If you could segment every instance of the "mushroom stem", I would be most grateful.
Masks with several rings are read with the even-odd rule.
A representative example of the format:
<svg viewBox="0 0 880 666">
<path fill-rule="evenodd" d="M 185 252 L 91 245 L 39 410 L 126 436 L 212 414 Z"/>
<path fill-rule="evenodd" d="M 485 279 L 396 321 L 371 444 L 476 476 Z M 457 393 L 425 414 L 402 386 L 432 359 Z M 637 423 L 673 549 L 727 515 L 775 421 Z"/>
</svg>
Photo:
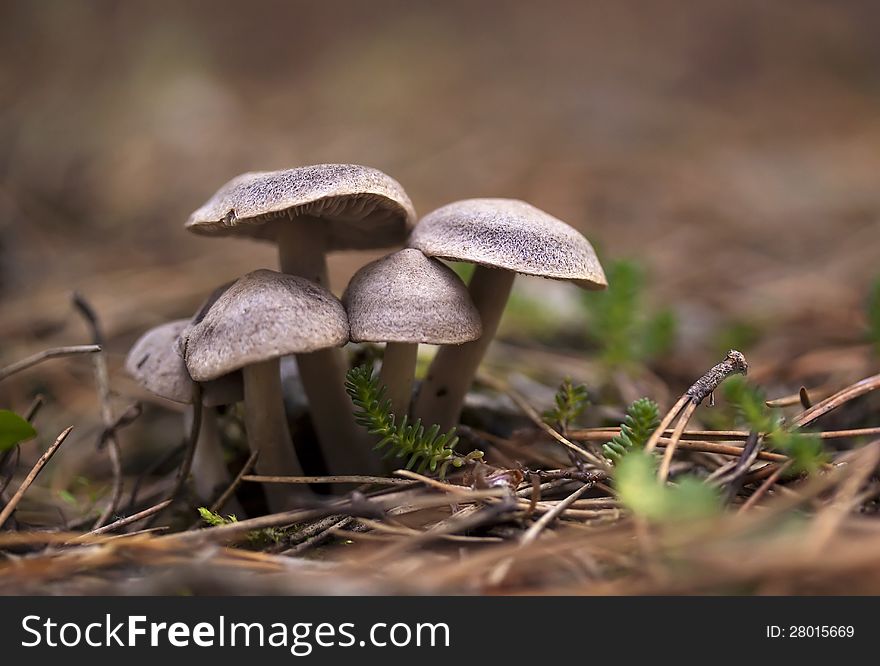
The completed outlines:
<svg viewBox="0 0 880 666">
<path fill-rule="evenodd" d="M 381 470 L 380 458 L 365 443 L 355 421 L 350 400 L 345 391 L 344 380 L 346 369 L 343 355 L 340 349 L 330 348 L 296 356 L 301 381 L 308 400 L 312 422 L 320 442 L 328 471 L 332 474 L 378 474 Z"/>
<path fill-rule="evenodd" d="M 347 367 L 342 349 L 326 349 L 296 356 L 301 380 L 308 400 L 311 417 L 329 471 L 334 474 L 361 473 L 379 473 L 379 458 L 368 451 L 351 444 L 360 440 L 351 404 L 344 387 Z M 278 239 L 281 270 L 285 273 L 307 278 L 329 289 L 326 261 L 325 225 L 319 220 L 301 216 L 279 224 Z"/>
<path fill-rule="evenodd" d="M 216 410 L 212 408 L 203 408 L 202 421 L 192 465 L 192 473 L 195 491 L 198 499 L 207 505 L 211 504 L 222 491 L 230 484 L 231 480 L 224 458 Z M 244 512 L 233 496 L 226 504 L 226 511 L 241 517 Z M 192 408 L 187 408 L 184 417 L 184 423 L 187 433 L 191 428 Z"/>
<path fill-rule="evenodd" d="M 495 335 L 516 276 L 516 272 L 483 266 L 477 266 L 469 284 L 469 293 L 482 319 L 482 336 L 474 341 L 455 346 L 451 345 L 441 346 L 431 364 L 416 401 L 414 413 L 427 425 L 438 424 L 444 431 L 456 425 L 468 390 L 488 347 Z"/>
<path fill-rule="evenodd" d="M 411 398 L 413 381 L 417 359 L 418 344 L 414 343 L 394 342 L 388 342 L 385 347 L 384 355 L 380 373 L 380 381 L 386 386 L 387 396 L 391 401 L 392 411 L 396 418 L 396 422 L 400 423 L 401 419 L 408 414 Z"/>
<path fill-rule="evenodd" d="M 329 289 L 329 284 L 326 257 L 325 225 L 318 220 L 307 217 L 297 217 L 291 220 L 285 220 L 279 224 L 277 238 L 281 272 L 306 278 Z"/>
<path fill-rule="evenodd" d="M 245 407 L 245 424 L 250 450 L 260 453 L 255 467 L 261 475 L 298 476 L 304 473 L 295 452 L 289 431 L 283 404 L 279 360 L 277 358 L 246 366 L 242 369 Z M 271 511 L 289 510 L 294 504 L 295 494 L 288 489 L 269 485 L 265 489 L 268 504 Z"/>
</svg>

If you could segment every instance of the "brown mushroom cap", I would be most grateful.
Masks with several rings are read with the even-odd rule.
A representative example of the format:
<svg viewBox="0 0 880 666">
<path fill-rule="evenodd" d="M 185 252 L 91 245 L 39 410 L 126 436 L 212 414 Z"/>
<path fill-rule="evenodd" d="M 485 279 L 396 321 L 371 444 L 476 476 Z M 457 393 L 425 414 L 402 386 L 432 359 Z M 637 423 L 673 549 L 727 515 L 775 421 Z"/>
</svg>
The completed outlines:
<svg viewBox="0 0 880 666">
<path fill-rule="evenodd" d="M 342 299 L 348 313 L 352 341 L 421 343 L 432 344 L 459 344 L 479 338 L 481 331 L 480 318 L 462 281 L 450 268 L 414 249 L 404 249 L 368 264 L 359 270 L 351 280 Z"/>
<path fill-rule="evenodd" d="M 342 297 L 351 327 L 351 339 L 356 342 L 409 342 L 431 344 L 459 344 L 477 339 L 481 333 L 480 317 L 463 282 L 452 270 L 435 259 L 430 259 L 417 250 L 405 249 L 369 263 L 355 274 Z"/>
<path fill-rule="evenodd" d="M 303 278 L 262 269 L 243 276 L 221 295 L 205 314 L 201 321 L 189 330 L 185 344 L 187 368 L 194 380 L 201 381 L 211 380 L 248 365 L 291 354 L 305 353 L 345 344 L 349 338 L 348 320 L 342 304 L 326 289 Z"/>
<path fill-rule="evenodd" d="M 181 319 L 158 326 L 146 332 L 131 348 L 125 362 L 125 368 L 128 374 L 147 390 L 163 398 L 180 403 L 191 404 L 193 394 L 193 382 L 178 351 L 178 338 L 189 326 L 191 320 Z M 203 384 L 202 402 L 209 407 L 235 403 L 242 399 L 242 385 L 240 373 L 234 373 Z"/>
<path fill-rule="evenodd" d="M 600 289 L 607 286 L 607 279 L 590 242 L 575 229 L 558 219 L 525 202 L 511 199 L 468 199 L 449 204 L 426 215 L 416 226 L 408 242 L 408 247 L 420 249 L 425 255 L 456 261 L 463 261 L 540 277 L 571 281 L 585 289 Z"/>
<path fill-rule="evenodd" d="M 185 226 L 191 231 L 202 234 L 217 235 L 243 234 L 274 241 L 283 220 L 304 216 L 322 219 L 326 224 L 326 243 L 329 250 L 380 248 L 403 242 L 414 224 L 415 214 L 411 201 L 399 183 L 381 171 L 360 165 L 324 164 L 278 171 L 245 173 L 231 180 L 219 189 L 205 204 L 191 215 Z"/>
</svg>

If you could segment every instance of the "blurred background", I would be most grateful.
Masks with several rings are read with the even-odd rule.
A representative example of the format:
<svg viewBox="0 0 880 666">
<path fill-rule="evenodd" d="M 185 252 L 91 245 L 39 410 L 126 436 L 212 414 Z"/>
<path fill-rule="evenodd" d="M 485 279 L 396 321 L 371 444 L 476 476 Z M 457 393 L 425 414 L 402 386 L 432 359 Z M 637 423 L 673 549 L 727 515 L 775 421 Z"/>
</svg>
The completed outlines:
<svg viewBox="0 0 880 666">
<path fill-rule="evenodd" d="M 213 286 L 255 268 L 276 266 L 272 247 L 245 240 L 198 238 L 184 231 L 183 222 L 218 186 L 237 173 L 325 162 L 363 163 L 384 170 L 403 184 L 421 215 L 451 200 L 475 196 L 524 198 L 584 231 L 607 264 L 623 257 L 639 267 L 646 307 L 672 310 L 678 326 L 667 357 L 677 362 L 683 378 L 698 375 L 726 344 L 753 345 L 753 365 L 779 363 L 806 351 L 864 341 L 866 296 L 877 273 L 880 244 L 880 3 L 870 2 L 712 0 L 563 2 L 267 1 L 3 2 L 0 12 L 0 364 L 54 344 L 88 342 L 87 329 L 69 305 L 73 288 L 85 293 L 103 319 L 114 374 L 129 345 L 146 327 L 190 313 Z M 562 320 L 580 303 L 581 294 L 568 284 L 520 281 L 521 298 L 538 298 Z M 79 403 L 62 388 L 91 382 L 89 363 L 83 360 L 60 364 L 56 398 L 97 414 L 93 392 Z M 35 371 L 0 387 L 0 402 L 22 411 L 46 378 Z M 331 267 L 336 292 L 370 255 L 333 256 Z M 521 328 L 515 320 L 505 334 L 514 339 Z"/>
</svg>

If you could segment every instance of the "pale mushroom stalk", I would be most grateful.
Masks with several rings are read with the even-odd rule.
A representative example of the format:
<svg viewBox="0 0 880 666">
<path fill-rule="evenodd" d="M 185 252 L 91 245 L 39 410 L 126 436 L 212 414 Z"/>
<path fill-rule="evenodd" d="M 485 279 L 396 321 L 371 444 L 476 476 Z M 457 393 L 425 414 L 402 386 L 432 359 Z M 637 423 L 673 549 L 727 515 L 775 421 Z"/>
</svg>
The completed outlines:
<svg viewBox="0 0 880 666">
<path fill-rule="evenodd" d="M 193 388 L 192 380 L 185 366 L 179 341 L 192 324 L 190 320 L 183 319 L 165 323 L 149 330 L 133 345 L 126 359 L 126 371 L 143 388 L 168 400 L 188 405 L 183 413 L 185 433 L 191 433 L 194 415 L 192 404 Z M 240 402 L 242 394 L 240 373 L 233 373 L 202 384 L 202 417 L 191 469 L 195 489 L 199 499 L 207 504 L 212 503 L 219 493 L 228 486 L 231 480 L 225 464 L 217 422 L 216 406 Z M 244 516 L 241 506 L 232 497 L 226 505 L 227 510 L 239 516 Z M 200 310 L 196 317 L 200 318 L 217 297 L 224 292 L 225 287 L 217 290 Z"/>
<path fill-rule="evenodd" d="M 392 411 L 398 424 L 408 414 L 412 392 L 412 388 L 417 360 L 418 348 L 418 343 L 390 342 L 386 344 L 380 374 L 380 381 L 386 387 L 387 397 L 391 401 Z"/>
<path fill-rule="evenodd" d="M 277 239 L 279 252 L 281 272 L 304 277 L 329 289 L 326 255 L 327 248 L 325 226 L 317 219 L 305 216 L 299 216 L 277 224 Z"/>
<path fill-rule="evenodd" d="M 192 465 L 194 487 L 198 498 L 207 505 L 213 502 L 219 494 L 230 484 L 231 480 L 224 458 L 217 412 L 214 408 L 203 407 L 202 421 Z M 243 510 L 235 497 L 231 497 L 224 506 L 224 515 L 233 514 L 240 517 L 244 515 Z M 188 407 L 184 415 L 184 427 L 188 433 L 191 428 L 193 413 L 192 408 Z"/>
<path fill-rule="evenodd" d="M 345 355 L 341 348 L 327 348 L 304 354 L 295 355 L 303 387 L 309 403 L 313 426 L 322 445 L 328 470 L 332 474 L 363 473 L 380 473 L 381 466 L 377 456 L 363 447 L 352 447 L 352 442 L 357 442 L 359 437 L 351 403 L 345 391 L 345 376 L 347 369 Z M 326 259 L 325 225 L 314 218 L 299 215 L 277 226 L 281 272 L 306 278 L 329 289 Z"/>
<path fill-rule="evenodd" d="M 469 285 L 469 293 L 482 321 L 482 335 L 476 340 L 455 346 L 441 346 L 431 364 L 428 373 L 421 387 L 414 409 L 414 414 L 428 424 L 438 424 L 444 432 L 457 423 L 465 398 L 488 347 L 495 336 L 516 276 L 516 272 L 477 265 Z"/>
<path fill-rule="evenodd" d="M 242 367 L 245 409 L 245 425 L 249 447 L 259 454 L 256 465 L 257 471 L 262 474 L 286 476 L 300 476 L 304 473 L 293 448 L 283 403 L 278 357 Z M 288 486 L 266 484 L 266 496 L 271 511 L 281 511 L 289 509 L 296 498 Z"/>
</svg>

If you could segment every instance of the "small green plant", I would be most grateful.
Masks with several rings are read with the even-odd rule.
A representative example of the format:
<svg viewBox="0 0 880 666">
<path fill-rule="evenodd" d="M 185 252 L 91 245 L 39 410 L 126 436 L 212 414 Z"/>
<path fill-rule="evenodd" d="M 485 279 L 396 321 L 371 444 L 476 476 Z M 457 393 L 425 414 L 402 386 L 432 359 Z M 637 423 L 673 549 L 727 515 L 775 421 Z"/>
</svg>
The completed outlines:
<svg viewBox="0 0 880 666">
<path fill-rule="evenodd" d="M 710 517 L 719 513 L 721 509 L 721 499 L 717 490 L 692 476 L 685 476 L 677 480 L 676 485 L 668 485 L 659 481 L 657 477 L 657 458 L 641 450 L 634 450 L 623 456 L 615 467 L 614 482 L 616 493 L 621 504 L 638 516 L 653 522 L 667 522 L 684 521 Z"/>
<path fill-rule="evenodd" d="M 15 413 L 9 410 L 0 410 L 0 454 L 11 449 L 20 443 L 36 436 L 37 432 L 29 422 Z"/>
<path fill-rule="evenodd" d="M 458 442 L 454 427 L 441 435 L 439 426 L 435 424 L 426 430 L 419 420 L 409 424 L 406 415 L 398 424 L 391 412 L 391 402 L 386 397 L 386 390 L 373 375 L 369 366 L 358 366 L 348 372 L 346 378 L 346 389 L 356 409 L 355 420 L 371 434 L 380 438 L 374 449 L 380 450 L 388 446 L 386 457 L 392 455 L 406 459 L 405 469 L 415 469 L 420 472 L 436 472 L 443 478 L 450 466 L 458 468 L 469 462 L 483 458 L 483 451 L 475 450 L 463 456 L 455 452 L 454 448 Z"/>
<path fill-rule="evenodd" d="M 571 423 L 581 415 L 588 403 L 588 395 L 586 385 L 573 385 L 570 378 L 565 378 L 555 394 L 554 407 L 546 411 L 543 416 L 546 423 L 556 427 L 563 433 L 567 431 Z"/>
<path fill-rule="evenodd" d="M 714 336 L 714 346 L 719 356 L 725 355 L 728 350 L 734 349 L 742 351 L 746 351 L 753 347 L 759 340 L 761 336 L 761 331 L 758 325 L 752 322 L 744 320 L 732 320 L 723 324 L 716 332 Z"/>
<path fill-rule="evenodd" d="M 765 440 L 770 447 L 789 456 L 793 462 L 791 469 L 791 474 L 811 473 L 824 463 L 826 458 L 820 437 L 812 433 L 791 432 L 783 428 L 780 417 L 768 408 L 762 391 L 751 385 L 743 376 L 735 376 L 728 379 L 724 386 L 725 397 L 734 407 L 742 420 L 750 430 L 764 434 Z"/>
<path fill-rule="evenodd" d="M 628 408 L 624 421 L 620 427 L 620 432 L 610 441 L 603 446 L 603 453 L 614 465 L 619 465 L 622 460 L 630 451 L 642 449 L 651 435 L 660 423 L 659 407 L 656 402 L 648 398 L 642 398 L 633 402 Z"/>
<path fill-rule="evenodd" d="M 874 346 L 876 353 L 880 354 L 880 277 L 873 284 L 870 290 L 867 305 L 868 335 L 869 340 Z"/>
<path fill-rule="evenodd" d="M 270 527 L 249 532 L 247 536 L 250 543 L 256 546 L 261 546 L 267 544 L 276 544 L 282 542 L 287 535 L 289 531 L 282 528 Z M 231 514 L 225 517 L 204 507 L 198 507 L 198 512 L 203 521 L 208 525 L 213 527 L 236 523 L 238 522 L 237 516 Z"/>
<path fill-rule="evenodd" d="M 607 272 L 609 287 L 603 292 L 586 294 L 582 301 L 590 321 L 589 335 L 601 349 L 603 361 L 610 367 L 627 366 L 652 360 L 669 350 L 673 344 L 677 325 L 674 315 L 670 310 L 662 310 L 647 315 L 643 301 L 645 281 L 644 271 L 636 264 L 630 261 L 620 260 L 611 264 Z"/>
</svg>

